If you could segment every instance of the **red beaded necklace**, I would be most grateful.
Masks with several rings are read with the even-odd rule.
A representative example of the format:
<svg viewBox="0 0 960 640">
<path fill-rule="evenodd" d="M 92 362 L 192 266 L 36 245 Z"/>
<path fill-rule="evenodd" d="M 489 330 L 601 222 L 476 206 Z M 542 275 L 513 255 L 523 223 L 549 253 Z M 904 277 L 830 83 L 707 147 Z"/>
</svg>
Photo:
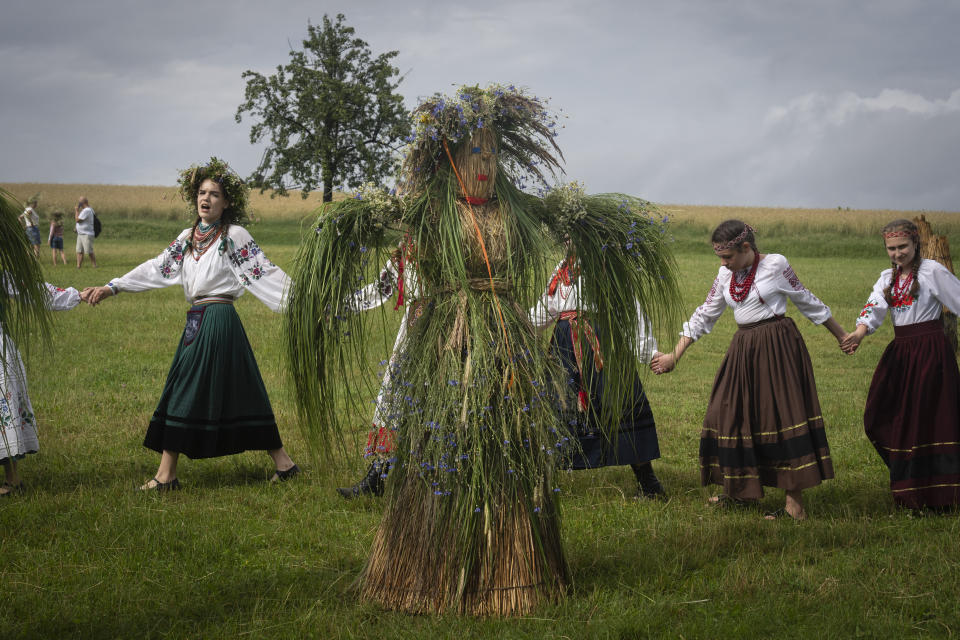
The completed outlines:
<svg viewBox="0 0 960 640">
<path fill-rule="evenodd" d="M 760 254 L 754 250 L 755 256 L 752 267 L 748 274 L 742 282 L 737 282 L 736 274 L 732 274 L 730 282 L 729 291 L 731 298 L 736 302 L 740 302 L 744 301 L 753 285 L 760 259 Z"/>
<path fill-rule="evenodd" d="M 908 306 L 912 303 L 912 298 L 909 293 L 913 279 L 913 273 L 912 269 L 901 282 L 902 268 L 898 266 L 895 272 L 893 282 L 891 286 L 891 298 L 893 302 L 893 307 Z"/>
</svg>

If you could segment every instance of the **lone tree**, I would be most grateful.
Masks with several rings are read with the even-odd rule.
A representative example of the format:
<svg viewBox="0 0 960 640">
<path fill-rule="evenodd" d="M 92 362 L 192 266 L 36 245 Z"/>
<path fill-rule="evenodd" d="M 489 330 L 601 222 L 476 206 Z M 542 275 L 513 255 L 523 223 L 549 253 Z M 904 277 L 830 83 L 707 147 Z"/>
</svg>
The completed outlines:
<svg viewBox="0 0 960 640">
<path fill-rule="evenodd" d="M 344 23 L 345 15 L 337 14 L 335 23 L 325 14 L 321 25 L 308 24 L 308 37 L 303 42 L 303 50 L 290 52 L 290 62 L 268 77 L 254 71 L 245 71 L 242 76 L 247 82 L 244 101 L 238 108 L 235 118 L 239 124 L 245 111 L 257 120 L 250 132 L 251 143 L 257 143 L 269 135 L 269 144 L 249 181 L 262 190 L 271 188 L 286 196 L 289 188 L 301 189 L 304 198 L 322 182 L 324 203 L 331 201 L 334 184 L 357 188 L 365 182 L 380 182 L 395 169 L 397 151 L 410 130 L 409 118 L 396 89 L 402 79 L 390 62 L 399 52 L 391 51 L 373 58 L 367 42 L 354 36 L 355 30 Z"/>
</svg>

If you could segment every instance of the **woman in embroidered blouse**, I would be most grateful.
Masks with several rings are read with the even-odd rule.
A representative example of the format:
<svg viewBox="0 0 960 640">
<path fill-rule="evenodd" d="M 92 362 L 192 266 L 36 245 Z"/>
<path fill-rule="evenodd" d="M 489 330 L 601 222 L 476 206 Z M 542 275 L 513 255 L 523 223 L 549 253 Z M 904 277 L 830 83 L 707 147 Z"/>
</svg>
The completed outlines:
<svg viewBox="0 0 960 640">
<path fill-rule="evenodd" d="M 187 314 L 186 325 L 159 402 L 148 427 L 144 445 L 162 454 L 158 472 L 140 489 L 161 491 L 178 489 L 177 464 L 180 452 L 192 458 L 216 457 L 251 450 L 267 450 L 277 468 L 271 481 L 285 480 L 300 472 L 283 448 L 266 390 L 246 335 L 232 304 L 247 289 L 274 311 L 281 311 L 285 304 L 288 281 L 286 274 L 264 256 L 256 242 L 240 224 L 246 214 L 247 188 L 224 162 L 212 157 L 210 163 L 181 172 L 180 185 L 184 199 L 195 204 L 197 216 L 193 226 L 183 231 L 164 252 L 104 286 L 86 289 L 82 295 L 91 305 L 119 292 L 135 292 L 180 284 L 191 307 Z"/>
<path fill-rule="evenodd" d="M 834 476 L 809 354 L 793 320 L 784 316 L 788 297 L 813 323 L 824 325 L 840 342 L 846 335 L 826 305 L 803 286 L 783 255 L 759 253 L 752 228 L 738 219 L 722 222 L 712 235 L 713 248 L 722 265 L 704 303 L 690 317 L 673 352 L 654 358 L 654 373 L 670 372 L 690 345 L 711 329 L 727 307 L 732 307 L 739 327 L 716 376 L 701 434 L 700 451 L 701 483 L 722 485 L 724 492 L 710 501 L 720 504 L 760 500 L 765 485 L 786 490 L 785 513 L 796 520 L 806 518 L 801 492 Z M 779 511 L 766 515 L 775 518 Z"/>
<path fill-rule="evenodd" d="M 25 369 L 17 346 L 0 323 L 0 464 L 5 470 L 5 481 L 0 487 L 0 498 L 22 490 L 23 485 L 18 470 L 18 461 L 28 454 L 38 453 L 39 445 L 36 420 L 28 393 Z M 46 293 L 46 308 L 56 311 L 72 310 L 80 301 L 79 293 L 73 287 L 61 288 L 44 282 Z M 6 282 L 6 295 L 15 296 L 17 292 Z"/>
<path fill-rule="evenodd" d="M 896 337 L 887 347 L 878 364 L 868 394 L 864 416 L 866 434 L 889 469 L 891 490 L 896 504 L 915 509 L 956 507 L 960 502 L 960 376 L 955 357 L 946 339 L 940 319 L 943 305 L 955 312 L 960 311 L 960 282 L 944 265 L 921 257 L 917 227 L 910 220 L 899 219 L 887 224 L 881 232 L 892 267 L 882 272 L 857 320 L 857 327 L 841 347 L 851 355 L 866 335 L 871 334 L 881 325 L 889 310 Z"/>
<path fill-rule="evenodd" d="M 570 401 L 564 417 L 567 424 L 574 427 L 580 450 L 562 461 L 572 469 L 584 469 L 611 466 L 630 465 L 637 482 L 636 498 L 658 498 L 666 495 L 652 467 L 651 461 L 660 457 L 655 421 L 639 377 L 633 381 L 631 397 L 625 400 L 616 440 L 612 442 L 595 428 L 596 413 L 601 405 L 604 388 L 602 354 L 597 358 L 597 343 L 591 326 L 580 314 L 580 275 L 577 261 L 572 256 L 562 261 L 555 270 L 548 288 L 529 314 L 534 326 L 541 329 L 553 326 L 551 347 L 561 360 L 570 385 Z M 656 340 L 647 330 L 648 322 L 641 308 L 637 304 L 638 330 L 636 341 L 640 362 L 650 363 L 658 353 Z"/>
<path fill-rule="evenodd" d="M 351 308 L 355 311 L 368 311 L 382 306 L 397 292 L 397 301 L 393 310 L 404 309 L 391 355 L 385 369 L 375 402 L 375 409 L 363 456 L 372 460 L 364 477 L 351 487 L 338 487 L 338 492 L 344 499 L 351 499 L 366 495 L 382 496 L 384 489 L 384 481 L 389 471 L 394 447 L 394 429 L 391 424 L 393 393 L 391 384 L 393 371 L 406 339 L 411 302 L 419 296 L 419 283 L 414 269 L 405 255 L 405 244 L 401 243 L 381 270 L 377 281 L 367 285 L 355 293 L 351 301 Z"/>
</svg>

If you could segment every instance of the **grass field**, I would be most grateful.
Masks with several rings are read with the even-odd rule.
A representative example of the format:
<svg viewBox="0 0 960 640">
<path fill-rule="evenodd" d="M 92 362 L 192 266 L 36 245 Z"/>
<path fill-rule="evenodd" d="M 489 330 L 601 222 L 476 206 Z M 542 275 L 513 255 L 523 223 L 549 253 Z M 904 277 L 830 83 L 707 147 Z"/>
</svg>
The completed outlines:
<svg viewBox="0 0 960 640">
<path fill-rule="evenodd" d="M 183 326 L 186 305 L 180 288 L 119 297 L 57 315 L 51 348 L 31 344 L 28 366 L 31 394 L 40 425 L 41 452 L 21 462 L 28 492 L 0 502 L 0 638 L 262 638 L 475 638 L 951 637 L 960 633 L 960 522 L 956 516 L 920 517 L 892 508 L 884 467 L 862 433 L 862 410 L 873 369 L 892 332 L 888 323 L 852 357 L 843 356 L 827 331 L 812 325 L 790 307 L 813 357 L 837 478 L 805 494 L 811 520 L 767 522 L 754 510 L 717 511 L 705 503 L 712 489 L 699 487 L 697 439 L 714 374 L 735 327 L 730 313 L 688 353 L 674 374 L 644 380 L 657 418 L 663 458 L 654 464 L 671 497 L 667 502 L 635 502 L 628 468 L 566 474 L 562 480 L 565 541 L 575 584 L 567 598 L 521 619 L 497 620 L 403 615 L 356 603 L 350 586 L 364 562 L 383 505 L 378 500 L 341 501 L 333 487 L 357 480 L 364 465 L 358 456 L 338 466 L 312 462 L 295 424 L 295 413 L 282 371 L 279 335 L 282 321 L 249 295 L 236 303 L 262 370 L 287 448 L 307 473 L 282 487 L 267 484 L 271 463 L 263 452 L 180 464 L 184 492 L 163 496 L 138 494 L 133 488 L 153 475 L 159 457 L 140 445 Z M 849 329 L 886 260 L 876 230 L 896 212 L 771 210 L 667 206 L 675 221 L 672 228 L 688 314 L 701 302 L 719 266 L 706 241 L 710 228 L 725 217 L 744 217 L 757 227 L 762 250 L 787 254 L 800 278 L 832 308 L 837 319 Z M 136 196 L 119 189 L 112 204 L 93 187 L 81 187 L 103 219 L 105 232 L 95 245 L 100 268 L 51 267 L 44 252 L 46 277 L 57 285 L 97 286 L 163 250 L 186 220 L 161 206 L 136 210 Z M 264 211 L 251 231 L 273 261 L 289 266 L 309 203 L 264 198 L 278 209 Z M 926 213 L 936 229 L 960 247 L 960 214 Z M 18 197 L 55 192 L 51 186 L 14 185 Z M 368 416 L 357 414 L 354 448 L 358 452 Z M 779 507 L 783 493 L 771 490 L 762 507 Z M 390 326 L 383 335 L 384 355 L 393 341 Z M 65 189 L 69 212 L 79 191 Z M 663 349 L 673 345 L 673 335 L 660 335 Z M 66 243 L 72 259 L 73 232 L 67 228 Z"/>
</svg>

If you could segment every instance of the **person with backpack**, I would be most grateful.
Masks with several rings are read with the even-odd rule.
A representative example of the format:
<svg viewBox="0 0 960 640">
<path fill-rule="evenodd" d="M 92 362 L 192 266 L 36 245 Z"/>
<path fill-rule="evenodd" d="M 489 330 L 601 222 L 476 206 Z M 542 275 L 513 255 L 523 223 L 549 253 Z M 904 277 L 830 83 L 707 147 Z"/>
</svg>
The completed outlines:
<svg viewBox="0 0 960 640">
<path fill-rule="evenodd" d="M 76 247 L 77 261 L 77 269 L 81 268 L 83 262 L 84 254 L 89 255 L 93 268 L 97 267 L 94 251 L 95 223 L 95 212 L 89 205 L 87 198 L 81 195 L 75 210 L 75 216 L 77 239 Z"/>
</svg>

